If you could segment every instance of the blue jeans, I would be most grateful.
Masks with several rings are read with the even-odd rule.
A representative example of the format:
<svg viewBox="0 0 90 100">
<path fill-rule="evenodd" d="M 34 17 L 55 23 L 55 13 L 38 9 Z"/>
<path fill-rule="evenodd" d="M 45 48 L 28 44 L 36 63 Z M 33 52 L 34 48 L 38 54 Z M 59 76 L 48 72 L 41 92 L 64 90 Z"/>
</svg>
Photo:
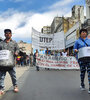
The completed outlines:
<svg viewBox="0 0 90 100">
<path fill-rule="evenodd" d="M 16 68 L 14 67 L 10 70 L 8 70 L 9 75 L 10 74 L 12 81 L 13 86 L 16 86 L 17 85 L 16 72 Z M 7 71 L 0 71 L 0 89 L 2 89 L 3 91 L 4 87 L 4 81 L 6 74 Z"/>
</svg>

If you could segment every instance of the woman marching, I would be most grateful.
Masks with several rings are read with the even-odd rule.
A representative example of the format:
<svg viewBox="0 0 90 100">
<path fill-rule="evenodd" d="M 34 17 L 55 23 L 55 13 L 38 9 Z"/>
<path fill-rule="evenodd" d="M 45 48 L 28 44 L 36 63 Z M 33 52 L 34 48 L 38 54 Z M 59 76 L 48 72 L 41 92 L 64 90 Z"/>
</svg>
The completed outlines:
<svg viewBox="0 0 90 100">
<path fill-rule="evenodd" d="M 80 33 L 80 36 L 78 40 L 77 39 L 74 45 L 74 51 L 76 54 L 76 59 L 77 57 L 80 68 L 80 74 L 81 82 L 80 89 L 82 90 L 86 90 L 85 87 L 84 81 L 85 77 L 85 73 L 87 70 L 88 76 L 89 88 L 88 93 L 90 93 L 90 61 L 86 60 L 82 60 L 78 59 L 78 55 L 77 54 L 79 51 L 77 51 L 81 48 L 85 47 L 90 46 L 90 39 L 87 38 L 88 33 L 86 29 L 81 29 L 79 33 Z"/>
</svg>

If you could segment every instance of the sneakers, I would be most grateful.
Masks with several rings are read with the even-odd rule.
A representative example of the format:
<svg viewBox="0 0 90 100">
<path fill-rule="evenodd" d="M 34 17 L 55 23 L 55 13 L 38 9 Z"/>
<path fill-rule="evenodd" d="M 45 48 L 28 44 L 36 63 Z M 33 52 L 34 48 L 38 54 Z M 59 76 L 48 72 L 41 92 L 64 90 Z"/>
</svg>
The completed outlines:
<svg viewBox="0 0 90 100">
<path fill-rule="evenodd" d="M 84 91 L 87 89 L 84 87 L 80 86 L 80 88 L 83 92 Z M 90 89 L 89 87 L 88 93 L 90 94 Z"/>
<path fill-rule="evenodd" d="M 83 92 L 84 91 L 86 90 L 84 86 L 80 86 L 80 88 Z"/>
<path fill-rule="evenodd" d="M 5 93 L 4 90 L 0 90 L 0 96 L 4 94 Z"/>
<path fill-rule="evenodd" d="M 14 92 L 17 92 L 15 93 L 19 92 L 18 86 L 14 86 Z"/>
</svg>

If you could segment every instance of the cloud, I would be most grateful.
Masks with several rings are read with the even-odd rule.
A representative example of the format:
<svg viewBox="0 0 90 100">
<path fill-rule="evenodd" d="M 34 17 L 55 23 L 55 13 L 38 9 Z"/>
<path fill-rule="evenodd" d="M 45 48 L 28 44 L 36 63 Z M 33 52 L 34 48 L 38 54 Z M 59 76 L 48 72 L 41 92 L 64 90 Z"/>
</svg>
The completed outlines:
<svg viewBox="0 0 90 100">
<path fill-rule="evenodd" d="M 4 39 L 3 30 L 6 28 L 10 28 L 12 30 L 13 34 L 13 39 L 18 39 L 22 40 L 20 39 L 24 40 L 29 39 L 30 41 L 31 37 L 31 33 L 32 29 L 31 31 L 32 27 L 33 27 L 39 31 L 41 31 L 41 28 L 46 25 L 50 25 L 52 21 L 53 17 L 53 13 L 51 14 L 47 13 L 39 14 L 41 13 L 37 13 L 27 12 L 29 13 L 22 12 L 18 12 L 14 11 L 17 12 L 13 14 L 9 16 L 9 15 L 6 15 L 8 17 L 3 17 L 5 16 L 5 13 L 0 16 L 0 35 L 3 36 Z M 10 10 L 8 12 L 8 14 L 11 13 L 9 12 Z"/>
<path fill-rule="evenodd" d="M 67 6 L 73 2 L 73 0 L 60 0 L 60 1 L 52 5 L 50 6 L 52 7 L 48 7 L 49 10 L 45 12 L 41 13 L 37 13 L 29 11 L 30 12 L 20 12 L 17 10 L 12 9 L 8 9 L 6 12 L 0 13 L 0 36 L 2 36 L 4 37 L 3 33 L 4 35 L 3 30 L 6 28 L 8 28 L 12 29 L 13 35 L 13 39 L 17 40 L 21 40 L 26 41 L 26 40 L 30 41 L 31 39 L 31 37 L 32 27 L 36 29 L 37 31 L 41 31 L 41 28 L 44 26 L 51 25 L 52 22 L 54 17 L 59 16 L 63 16 L 61 15 L 68 16 L 70 17 L 71 15 L 71 10 L 70 6 Z"/>
<path fill-rule="evenodd" d="M 0 34 L 4 35 L 3 34 L 3 30 L 6 28 L 8 28 L 12 29 L 13 34 L 13 38 L 24 39 L 22 40 L 26 39 L 30 39 L 31 37 L 31 31 L 32 27 L 39 31 L 41 31 L 41 29 L 43 26 L 50 25 L 54 17 L 57 13 L 58 12 L 47 12 L 42 14 L 38 13 L 34 13 L 30 12 L 26 13 L 21 12 L 21 13 L 19 12 L 17 12 L 9 16 L 6 15 L 7 17 L 0 16 Z M 6 14 L 1 14 L 4 15 Z"/>
<path fill-rule="evenodd" d="M 65 6 L 75 1 L 73 0 L 61 0 L 57 2 L 56 3 L 49 7 L 49 9 L 58 9 L 59 7 L 59 10 L 62 6 L 64 9 Z"/>
</svg>

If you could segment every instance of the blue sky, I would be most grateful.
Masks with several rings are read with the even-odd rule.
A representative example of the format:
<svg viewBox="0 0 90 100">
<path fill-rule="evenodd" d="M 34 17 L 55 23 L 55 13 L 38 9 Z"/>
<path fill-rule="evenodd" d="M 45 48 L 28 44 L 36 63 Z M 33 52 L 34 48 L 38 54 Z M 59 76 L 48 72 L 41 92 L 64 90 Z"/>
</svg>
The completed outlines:
<svg viewBox="0 0 90 100">
<path fill-rule="evenodd" d="M 59 1 L 64 1 L 62 0 L 0 0 L 0 11 L 6 11 L 8 9 L 14 9 L 20 11 L 27 12 L 31 10 L 32 11 L 39 12 L 43 12 L 48 10 L 48 7 L 58 2 Z M 83 4 L 84 6 L 85 0 L 71 0 L 74 1 L 67 6 L 70 6 L 71 7 L 76 4 Z M 45 9 L 42 8 L 46 7 L 45 8 Z"/>
<path fill-rule="evenodd" d="M 1 33 L 0 31 L 1 36 L 5 37 L 3 35 L 3 30 L 6 28 L 11 28 L 13 32 L 13 39 L 15 39 L 17 41 L 22 40 L 26 42 L 30 42 L 31 40 L 31 28 L 33 27 L 39 31 L 40 31 L 42 27 L 46 25 L 50 25 L 54 17 L 58 15 L 59 16 L 71 16 L 71 9 L 73 6 L 74 5 L 81 5 L 85 6 L 85 0 L 0 0 L 0 27 Z"/>
<path fill-rule="evenodd" d="M 47 7 L 47 6 L 51 5 L 59 0 L 20 0 L 16 1 L 14 0 L 10 0 L 4 1 L 6 0 L 1 0 L 0 7 L 1 10 L 3 11 L 7 10 L 7 8 L 19 9 L 18 10 L 18 11 L 22 11 L 26 12 L 31 10 L 34 11 L 39 11 L 42 7 L 43 9 L 43 6 Z"/>
</svg>

